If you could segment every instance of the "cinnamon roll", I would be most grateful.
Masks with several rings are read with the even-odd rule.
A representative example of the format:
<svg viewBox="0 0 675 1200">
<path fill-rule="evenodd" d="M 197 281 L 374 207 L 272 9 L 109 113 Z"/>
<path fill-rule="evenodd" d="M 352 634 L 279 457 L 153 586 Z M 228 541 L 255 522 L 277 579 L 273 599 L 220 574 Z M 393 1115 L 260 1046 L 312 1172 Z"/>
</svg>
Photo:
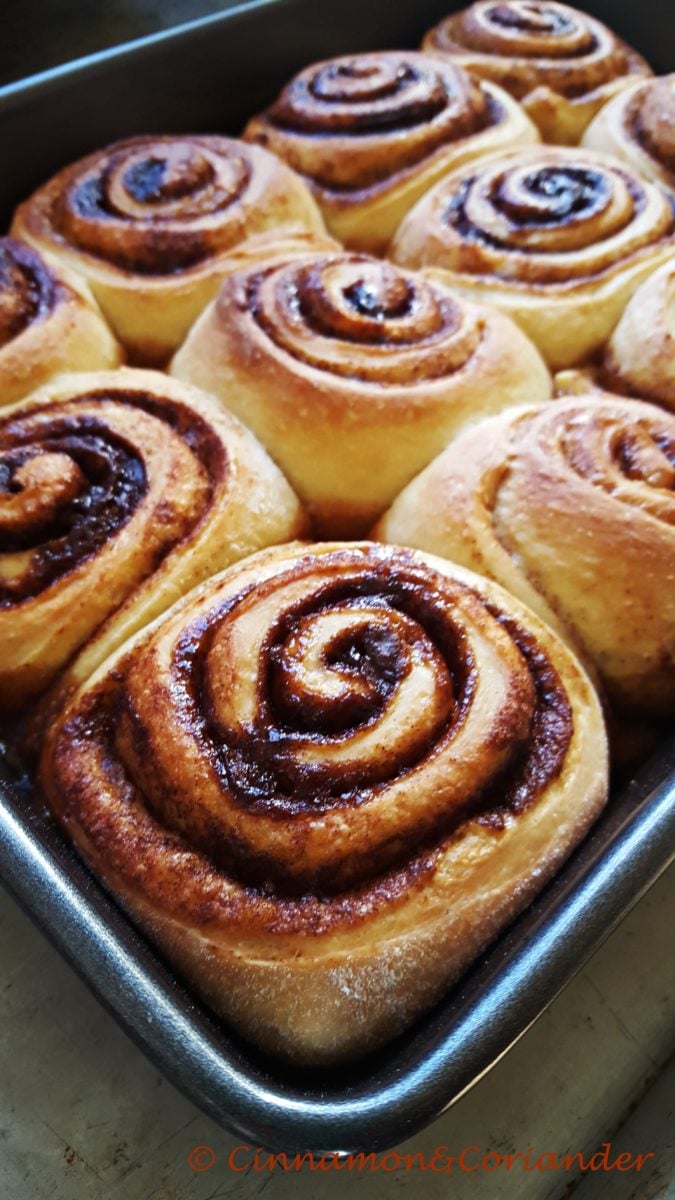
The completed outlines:
<svg viewBox="0 0 675 1200">
<path fill-rule="evenodd" d="M 293 78 L 269 110 L 249 122 L 243 137 L 261 144 L 289 163 L 310 184 L 330 231 L 349 247 L 381 253 L 406 212 L 425 191 L 452 168 L 489 151 L 538 140 L 537 130 L 508 94 L 430 55 L 397 51 L 341 57 L 314 64 Z"/>
<path fill-rule="evenodd" d="M 219 296 L 198 321 L 172 363 L 172 373 L 216 395 L 256 433 L 309 508 L 320 531 L 338 537 L 361 535 L 403 487 L 447 442 L 459 427 L 480 415 L 529 400 L 536 402 L 550 397 L 550 378 L 535 349 L 512 323 L 494 311 L 464 303 L 439 284 L 364 255 L 345 253 L 269 260 L 228 276 Z"/>
<path fill-rule="evenodd" d="M 555 381 L 557 394 L 578 394 L 590 391 L 607 392 L 649 400 L 675 411 L 675 256 L 646 279 L 631 298 L 599 361 L 581 369 L 558 372 Z"/>
<path fill-rule="evenodd" d="M 63 376 L 1 414 L 0 432 L 0 713 L 7 715 L 33 702 L 59 675 L 63 686 L 74 687 L 126 638 L 153 619 L 200 580 L 257 549 L 297 534 L 301 527 L 300 507 L 289 486 L 253 437 L 212 398 L 153 371 L 125 370 Z"/>
<path fill-rule="evenodd" d="M 610 390 L 655 401 L 675 411 L 675 254 L 667 263 L 651 275 L 634 294 L 613 333 L 605 352 L 602 368 L 602 381 Z"/>
<path fill-rule="evenodd" d="M 64 268 L 56 261 L 9 237 L 0 239 L 0 407 L 19 400 L 60 372 L 112 368 L 120 364 L 120 349 L 100 313 L 87 286 L 78 276 Z"/>
<path fill-rule="evenodd" d="M 583 144 L 592 150 L 610 153 L 626 163 L 630 169 L 662 188 L 675 206 L 675 73 L 666 76 L 639 82 L 619 95 L 596 116 L 584 135 Z"/>
<path fill-rule="evenodd" d="M 39 776 L 46 801 L 91 867 L 210 1005 L 248 1039 L 295 1062 L 328 1062 L 357 1057 L 400 1032 L 436 1000 L 473 958 L 546 882 L 598 814 L 606 796 L 606 739 L 598 699 L 575 658 L 543 623 L 500 588 L 440 559 L 369 543 L 274 547 L 209 580 L 109 659 L 69 703 L 46 743 Z"/>
<path fill-rule="evenodd" d="M 537 410 L 528 408 L 491 418 L 458 438 L 403 492 L 376 528 L 379 537 L 444 555 L 498 581 L 571 641 L 596 668 L 615 707 L 644 714 L 675 713 L 675 416 L 638 401 L 598 393 L 590 396 L 569 396 Z"/>
<path fill-rule="evenodd" d="M 637 78 L 652 74 L 644 59 L 598 20 L 588 14 L 554 0 L 482 0 L 446 18 L 425 36 L 423 50 L 439 54 L 495 83 L 514 96 L 537 125 L 545 142 L 576 144 L 590 121 L 606 102 Z"/>
<path fill-rule="evenodd" d="M 163 365 L 183 339 L 193 321 L 219 289 L 223 256 L 246 237 L 292 222 L 320 232 L 324 225 L 307 186 L 284 164 L 260 148 L 219 136 L 145 136 L 113 144 L 62 170 L 17 209 L 11 232 L 41 251 L 47 250 L 85 277 L 115 333 L 137 363 Z"/>
<path fill-rule="evenodd" d="M 391 247 L 393 260 L 410 267 L 435 266 L 445 282 L 471 299 L 495 305 L 518 322 L 554 369 L 571 366 L 583 361 L 603 346 L 636 288 L 654 269 L 675 254 L 675 219 L 665 195 L 612 158 L 583 149 L 560 147 L 527 147 L 501 156 L 495 155 L 452 173 L 417 204 L 402 224 Z"/>
</svg>

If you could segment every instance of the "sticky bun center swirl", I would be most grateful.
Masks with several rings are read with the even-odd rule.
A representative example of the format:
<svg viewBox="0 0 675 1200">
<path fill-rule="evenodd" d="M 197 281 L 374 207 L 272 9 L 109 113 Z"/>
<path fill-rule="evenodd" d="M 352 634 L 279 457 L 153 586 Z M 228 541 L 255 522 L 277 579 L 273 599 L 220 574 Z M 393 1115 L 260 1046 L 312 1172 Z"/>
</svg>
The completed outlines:
<svg viewBox="0 0 675 1200">
<path fill-rule="evenodd" d="M 473 311 L 454 298 L 446 289 L 431 284 L 421 276 L 401 270 L 391 264 L 359 254 L 344 254 L 291 262 L 265 271 L 254 270 L 240 277 L 241 303 L 262 332 L 277 346 L 299 362 L 322 371 L 381 384 L 401 385 L 443 376 L 461 368 L 476 349 L 481 339 L 481 326 Z M 231 298 L 223 294 L 224 316 Z"/>
<path fill-rule="evenodd" d="M 466 249 L 472 270 L 491 271 L 508 278 L 522 279 L 531 283 L 560 282 L 583 275 L 593 275 L 673 233 L 673 215 L 666 199 L 632 174 L 606 160 L 558 146 L 554 151 L 522 151 L 506 158 L 488 161 L 480 172 L 468 170 L 453 188 L 441 219 Z"/>
<path fill-rule="evenodd" d="M 422 53 L 382 52 L 334 59 L 308 68 L 289 83 L 265 116 L 270 126 L 291 139 L 285 147 L 293 165 L 321 185 L 336 191 L 366 188 L 417 164 L 442 146 L 477 133 L 501 119 L 502 110 L 477 81 L 458 68 Z M 316 139 L 301 151 L 300 139 Z"/>
<path fill-rule="evenodd" d="M 221 244 L 230 209 L 243 197 L 249 183 L 252 168 L 244 148 L 222 138 L 189 139 L 139 138 L 93 155 L 72 169 L 64 187 L 55 201 L 51 219 L 57 232 L 69 245 L 137 273 L 166 274 L 193 266 Z"/>
<path fill-rule="evenodd" d="M 584 15 L 562 5 L 534 0 L 507 0 L 495 3 L 489 0 L 472 6 L 465 14 L 461 26 L 464 44 L 469 48 L 490 53 L 498 53 L 528 57 L 571 58 L 590 54 L 597 48 L 597 40 Z"/>
<path fill-rule="evenodd" d="M 428 850 L 429 843 L 467 817 L 504 804 L 518 811 L 560 770 L 572 730 L 570 707 L 553 669 L 533 638 L 470 589 L 393 548 L 363 546 L 290 553 L 272 575 L 264 570 L 240 587 L 214 584 L 212 593 L 173 615 L 131 654 L 107 708 L 109 751 L 160 823 L 244 883 L 298 895 L 308 888 L 333 893 L 361 883 Z"/>
</svg>

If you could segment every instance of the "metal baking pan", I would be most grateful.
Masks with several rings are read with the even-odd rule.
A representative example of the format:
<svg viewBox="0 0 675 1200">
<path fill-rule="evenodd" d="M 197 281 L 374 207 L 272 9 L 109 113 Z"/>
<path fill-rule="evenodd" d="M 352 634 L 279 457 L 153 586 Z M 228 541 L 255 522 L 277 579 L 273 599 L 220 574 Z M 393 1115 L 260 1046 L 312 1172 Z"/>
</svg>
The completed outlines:
<svg viewBox="0 0 675 1200">
<path fill-rule="evenodd" d="M 570 980 L 616 924 L 665 868 L 675 844 L 675 737 L 663 742 L 651 759 L 612 800 L 601 820 L 551 885 L 490 949 L 442 1002 L 407 1034 L 355 1066 L 320 1072 L 286 1068 L 257 1052 L 217 1021 L 191 995 L 88 872 L 34 796 L 12 771 L 10 751 L 0 751 L 0 875 L 15 896 L 127 1031 L 168 1078 L 215 1119 L 254 1144 L 288 1152 L 382 1150 L 413 1134 L 456 1100 L 502 1056 Z M 0 178 L 0 206 L 5 224 L 15 204 L 56 168 L 110 140 L 135 133 L 198 130 L 239 132 L 246 117 L 266 103 L 293 71 L 315 59 L 350 50 L 417 45 L 423 31 L 452 7 L 447 0 L 321 0 L 260 0 L 0 89 L 0 142 L 5 169 Z M 608 1 L 587 6 L 635 44 L 659 71 L 674 68 L 661 57 L 675 42 L 675 9 L 658 0 L 646 0 L 638 6 Z"/>
</svg>

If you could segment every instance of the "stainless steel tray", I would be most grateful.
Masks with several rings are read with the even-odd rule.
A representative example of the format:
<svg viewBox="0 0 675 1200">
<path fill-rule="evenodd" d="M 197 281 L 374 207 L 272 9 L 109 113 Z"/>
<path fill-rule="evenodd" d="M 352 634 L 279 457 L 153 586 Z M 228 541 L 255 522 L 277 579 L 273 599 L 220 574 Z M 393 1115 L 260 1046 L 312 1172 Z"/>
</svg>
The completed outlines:
<svg viewBox="0 0 675 1200">
<path fill-rule="evenodd" d="M 556 879 L 438 1006 L 402 1038 L 353 1067 L 325 1072 L 290 1070 L 258 1053 L 215 1020 L 190 994 L 88 872 L 34 796 L 12 773 L 10 754 L 0 752 L 0 876 L 26 910 L 159 1068 L 213 1118 L 257 1144 L 285 1151 L 383 1149 L 412 1134 L 456 1100 L 520 1037 L 667 865 L 675 844 L 675 737 L 668 740 L 612 802 L 599 823 Z M 0 143 L 6 168 L 0 180 L 0 205 L 6 222 L 14 205 L 55 168 L 109 140 L 139 132 L 202 129 L 238 132 L 247 116 L 267 102 L 293 70 L 324 55 L 380 46 L 417 45 L 422 31 L 454 6 L 433 0 L 397 5 L 388 0 L 321 0 L 261 0 L 0 89 Z M 670 69 L 660 56 L 675 40 L 675 9 L 666 15 L 659 0 L 645 0 L 639 11 L 626 2 L 589 5 L 640 48 L 658 69 Z"/>
</svg>

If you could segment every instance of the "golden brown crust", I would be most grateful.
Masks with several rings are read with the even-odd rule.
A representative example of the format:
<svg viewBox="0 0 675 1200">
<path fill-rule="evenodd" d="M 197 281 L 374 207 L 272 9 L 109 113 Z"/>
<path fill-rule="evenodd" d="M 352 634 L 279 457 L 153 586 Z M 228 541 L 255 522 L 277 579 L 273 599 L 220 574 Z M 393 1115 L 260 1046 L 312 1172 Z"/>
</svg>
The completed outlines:
<svg viewBox="0 0 675 1200">
<path fill-rule="evenodd" d="M 7 713 L 36 698 L 67 667 L 65 679 L 71 687 L 82 681 L 120 642 L 146 624 L 207 575 L 262 546 L 296 535 L 301 527 L 301 508 L 289 486 L 254 438 L 212 398 L 153 371 L 125 370 L 62 376 L 24 401 L 3 411 L 0 421 L 0 639 L 3 649 L 0 671 L 0 710 Z"/>
<path fill-rule="evenodd" d="M 555 390 L 557 395 L 595 392 L 615 394 L 647 400 L 675 411 L 675 257 L 652 274 L 634 293 L 600 358 L 583 368 L 558 372 L 555 377 Z"/>
<path fill-rule="evenodd" d="M 612 97 L 638 78 L 652 73 L 646 61 L 602 23 L 588 14 L 554 0 L 484 0 L 446 18 L 426 35 L 422 49 L 444 56 L 482 77 L 490 79 L 515 97 L 539 128 L 544 141 L 560 144 L 577 144 L 590 120 Z"/>
<path fill-rule="evenodd" d="M 407 481 L 428 462 L 461 426 L 487 412 L 526 401 L 540 402 L 550 397 L 550 380 L 538 353 L 517 328 L 499 314 L 462 302 L 439 284 L 364 255 L 342 253 L 269 260 L 230 275 L 217 300 L 201 317 L 172 363 L 172 373 L 215 394 L 257 434 L 310 509 L 320 530 L 333 536 L 352 536 L 363 533 Z"/>
<path fill-rule="evenodd" d="M 675 418 L 651 405 L 597 392 L 588 396 L 567 396 L 539 410 L 527 409 L 491 418 L 456 440 L 402 494 L 377 526 L 378 537 L 445 555 L 501 583 L 574 643 L 597 669 L 615 703 L 627 709 L 655 714 L 675 711 L 675 594 L 671 585 L 675 572 Z"/>
<path fill-rule="evenodd" d="M 248 237 L 292 222 L 321 233 L 323 222 L 306 185 L 284 164 L 260 148 L 221 136 L 147 136 L 116 143 L 92 154 L 57 173 L 16 210 L 11 232 L 41 251 L 47 250 L 85 277 L 113 329 L 136 363 L 162 366 L 180 343 L 195 318 L 217 292 L 227 253 Z"/>
<path fill-rule="evenodd" d="M 600 375 L 601 382 L 608 390 L 639 397 L 659 403 L 670 409 L 675 409 L 675 257 L 651 276 L 634 294 L 612 335 L 605 352 Z"/>
<path fill-rule="evenodd" d="M 392 259 L 406 266 L 435 268 L 446 283 L 474 300 L 493 304 L 516 320 L 537 345 L 550 366 L 557 369 L 580 364 L 603 346 L 634 291 L 647 276 L 675 253 L 675 225 L 672 209 L 663 193 L 611 158 L 580 147 L 528 147 L 502 155 L 494 155 L 452 173 L 417 204 L 400 227 L 392 246 Z"/>
<path fill-rule="evenodd" d="M 473 957 L 546 881 L 595 818 L 606 796 L 606 739 L 597 698 L 576 660 L 541 622 L 497 587 L 441 560 L 390 547 L 331 543 L 273 548 L 208 581 L 109 660 L 71 702 L 48 737 L 40 777 L 48 803 L 96 872 L 216 1009 L 254 1042 L 298 1061 L 330 1061 L 357 1056 L 393 1036 L 433 1002 Z"/>
<path fill-rule="evenodd" d="M 637 82 L 606 105 L 592 122 L 584 135 L 583 144 L 592 150 L 612 154 L 626 163 L 631 170 L 661 187 L 675 204 L 675 73 L 669 75 Z"/>
<path fill-rule="evenodd" d="M 84 281 L 49 256 L 44 256 L 13 238 L 0 238 L 0 407 L 16 402 L 60 372 L 113 368 L 121 363 L 121 351 Z"/>
<path fill-rule="evenodd" d="M 289 163 L 311 186 L 331 231 L 350 248 L 382 253 L 405 213 L 425 191 L 453 167 L 496 149 L 539 140 L 536 129 L 510 96 L 429 55 L 399 51 L 354 55 L 312 64 L 291 81 L 268 111 L 248 122 L 244 138 L 262 144 Z"/>
</svg>

